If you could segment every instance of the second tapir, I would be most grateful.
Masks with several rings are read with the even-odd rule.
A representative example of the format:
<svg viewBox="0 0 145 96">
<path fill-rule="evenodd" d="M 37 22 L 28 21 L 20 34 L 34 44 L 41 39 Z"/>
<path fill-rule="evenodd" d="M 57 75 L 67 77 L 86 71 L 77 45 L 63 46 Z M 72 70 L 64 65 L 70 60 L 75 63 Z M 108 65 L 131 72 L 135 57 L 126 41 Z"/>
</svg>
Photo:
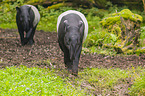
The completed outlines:
<svg viewBox="0 0 145 96">
<path fill-rule="evenodd" d="M 68 10 L 70 11 L 67 11 L 61 14 L 58 18 L 57 25 L 58 39 L 59 45 L 64 54 L 64 61 L 65 65 L 68 69 L 68 71 L 72 73 L 74 75 L 78 75 L 78 68 L 79 60 L 82 48 L 82 44 L 85 39 L 86 39 L 88 32 L 88 24 L 86 19 L 84 15 L 81 13 L 77 11 L 73 10 Z"/>
<path fill-rule="evenodd" d="M 35 42 L 34 41 L 33 39 L 37 25 L 40 19 L 40 15 L 36 7 L 31 5 L 25 5 L 21 6 L 20 8 L 18 7 L 16 7 L 17 13 L 16 17 L 16 21 L 18 28 L 18 29 L 20 36 L 21 40 L 21 44 L 24 45 L 28 43 L 31 45 Z M 26 32 L 26 37 L 24 36 L 24 32 Z"/>
</svg>

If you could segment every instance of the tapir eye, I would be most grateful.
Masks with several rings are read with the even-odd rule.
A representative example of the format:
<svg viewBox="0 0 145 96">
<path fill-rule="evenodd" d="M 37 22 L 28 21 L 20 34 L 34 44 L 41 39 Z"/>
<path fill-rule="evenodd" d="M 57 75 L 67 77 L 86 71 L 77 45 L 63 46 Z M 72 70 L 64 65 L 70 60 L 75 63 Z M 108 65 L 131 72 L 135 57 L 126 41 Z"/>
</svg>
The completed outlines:
<svg viewBox="0 0 145 96">
<path fill-rule="evenodd" d="M 65 44 L 68 45 L 70 44 L 70 39 L 65 39 Z"/>
<path fill-rule="evenodd" d="M 70 39 L 67 39 L 66 42 L 67 45 L 71 44 L 70 43 Z"/>
<path fill-rule="evenodd" d="M 66 42 L 66 45 L 69 45 L 69 42 Z"/>
</svg>

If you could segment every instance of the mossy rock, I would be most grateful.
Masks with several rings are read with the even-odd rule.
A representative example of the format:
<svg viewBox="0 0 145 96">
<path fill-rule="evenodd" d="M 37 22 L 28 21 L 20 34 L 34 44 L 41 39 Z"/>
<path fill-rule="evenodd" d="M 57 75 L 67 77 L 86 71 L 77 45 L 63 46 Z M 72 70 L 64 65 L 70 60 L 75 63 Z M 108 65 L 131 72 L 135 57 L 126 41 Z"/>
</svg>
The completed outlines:
<svg viewBox="0 0 145 96">
<path fill-rule="evenodd" d="M 139 40 L 138 40 L 140 36 L 140 26 L 143 20 L 142 16 L 141 16 L 137 14 L 132 13 L 129 9 L 125 9 L 121 11 L 116 13 L 110 14 L 110 17 L 105 18 L 100 22 L 104 29 L 107 29 L 110 33 L 115 35 L 117 36 L 117 40 L 113 43 L 115 45 L 106 45 L 112 47 L 115 49 L 119 49 L 122 50 L 123 53 L 129 52 L 127 53 L 133 52 L 137 52 L 134 50 L 136 50 L 139 44 Z M 129 46 L 131 47 L 128 47 Z"/>
</svg>

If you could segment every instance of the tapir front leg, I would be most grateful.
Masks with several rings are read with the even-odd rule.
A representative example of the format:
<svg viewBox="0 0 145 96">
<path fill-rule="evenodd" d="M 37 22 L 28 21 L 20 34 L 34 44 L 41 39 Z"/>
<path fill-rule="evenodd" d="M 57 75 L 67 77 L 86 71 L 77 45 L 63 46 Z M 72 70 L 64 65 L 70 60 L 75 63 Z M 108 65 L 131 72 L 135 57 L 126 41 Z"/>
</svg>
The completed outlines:
<svg viewBox="0 0 145 96">
<path fill-rule="evenodd" d="M 18 27 L 19 35 L 20 33 L 21 44 L 24 45 L 25 45 L 24 42 L 24 30 L 23 30 Z"/>
<path fill-rule="evenodd" d="M 81 45 L 78 50 L 76 54 L 75 59 L 71 62 L 73 63 L 72 66 L 72 74 L 76 76 L 78 75 L 78 68 L 79 60 L 82 48 L 82 45 Z"/>
<path fill-rule="evenodd" d="M 68 52 L 66 53 L 64 53 L 64 58 L 65 68 L 66 66 L 68 70 L 71 74 L 72 72 L 72 62 L 70 60 Z"/>
<path fill-rule="evenodd" d="M 26 45 L 29 41 L 31 36 L 32 36 L 33 28 L 29 28 L 31 29 L 27 32 L 26 31 L 26 36 L 24 40 L 24 42 Z"/>
</svg>

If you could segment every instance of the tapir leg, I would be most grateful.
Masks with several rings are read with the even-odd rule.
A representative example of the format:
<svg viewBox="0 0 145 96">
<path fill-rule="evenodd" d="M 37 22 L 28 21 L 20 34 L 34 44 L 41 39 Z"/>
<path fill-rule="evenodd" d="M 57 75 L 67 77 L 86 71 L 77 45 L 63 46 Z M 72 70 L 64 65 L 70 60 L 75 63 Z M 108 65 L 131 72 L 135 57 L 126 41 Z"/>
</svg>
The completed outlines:
<svg viewBox="0 0 145 96">
<path fill-rule="evenodd" d="M 29 34 L 33 33 L 32 32 L 32 28 L 30 28 L 30 29 L 27 33 L 26 31 L 26 36 L 23 41 L 24 43 L 24 45 L 28 43 L 29 39 Z"/>
<path fill-rule="evenodd" d="M 31 46 L 34 42 L 33 38 L 35 31 L 36 27 L 34 28 L 30 28 L 30 29 L 26 34 L 25 43 L 26 45 L 29 41 L 29 43 Z"/>
<path fill-rule="evenodd" d="M 76 76 L 78 75 L 78 68 L 79 60 L 82 48 L 82 45 L 81 45 L 78 50 L 76 54 L 75 60 L 73 60 L 72 70 L 72 74 Z"/>
<path fill-rule="evenodd" d="M 24 31 L 18 27 L 19 35 L 20 33 L 21 44 L 24 45 L 25 45 L 24 42 Z"/>
<path fill-rule="evenodd" d="M 34 27 L 31 34 L 29 38 L 31 39 L 29 39 L 29 43 L 31 46 L 34 42 L 34 39 L 33 38 L 35 33 L 36 27 Z"/>
<path fill-rule="evenodd" d="M 68 70 L 71 74 L 72 72 L 72 62 L 70 61 L 69 54 L 68 53 L 64 53 L 64 58 L 65 68 L 66 66 Z"/>
</svg>

